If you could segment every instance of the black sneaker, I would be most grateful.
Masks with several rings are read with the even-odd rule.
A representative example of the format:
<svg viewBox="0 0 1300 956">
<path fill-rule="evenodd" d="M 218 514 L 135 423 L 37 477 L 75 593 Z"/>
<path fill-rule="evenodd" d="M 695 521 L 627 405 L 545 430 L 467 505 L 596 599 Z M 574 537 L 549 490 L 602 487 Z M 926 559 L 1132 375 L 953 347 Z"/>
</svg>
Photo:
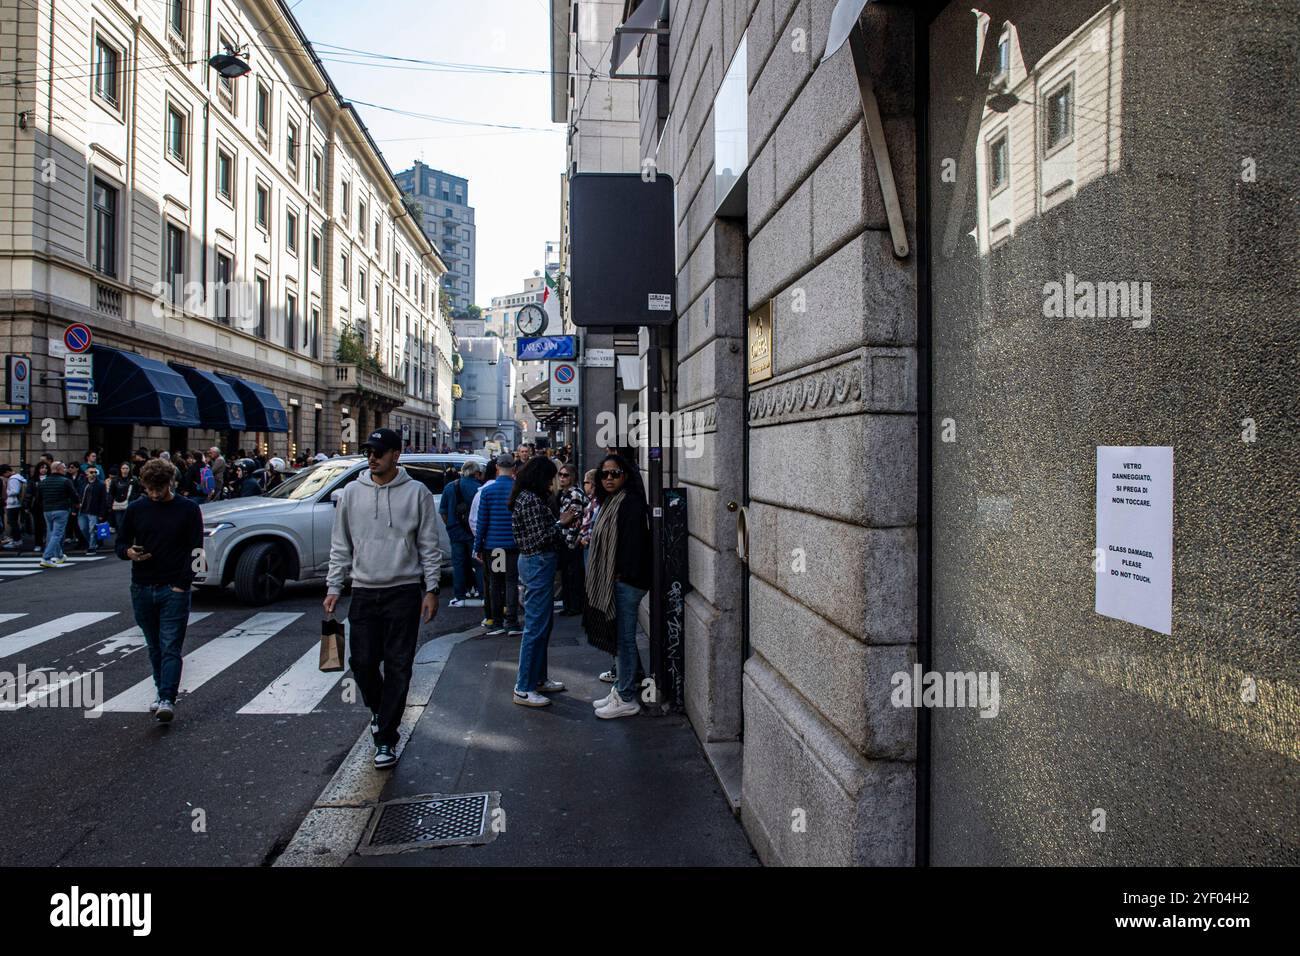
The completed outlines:
<svg viewBox="0 0 1300 956">
<path fill-rule="evenodd" d="M 508 622 L 505 627 L 506 629 L 506 633 L 511 636 L 522 635 L 523 631 L 522 626 L 517 623 L 510 623 Z"/>
<path fill-rule="evenodd" d="M 374 766 L 378 769 L 384 769 L 391 768 L 397 761 L 397 757 L 392 746 L 385 744 L 381 744 L 376 747 L 374 759 Z"/>
</svg>

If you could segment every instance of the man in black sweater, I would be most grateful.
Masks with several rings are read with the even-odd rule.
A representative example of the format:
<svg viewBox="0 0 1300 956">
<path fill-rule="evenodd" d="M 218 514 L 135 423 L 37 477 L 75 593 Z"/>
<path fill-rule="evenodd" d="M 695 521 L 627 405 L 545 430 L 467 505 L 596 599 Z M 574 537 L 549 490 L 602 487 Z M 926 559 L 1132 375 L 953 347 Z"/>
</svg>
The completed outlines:
<svg viewBox="0 0 1300 956">
<path fill-rule="evenodd" d="M 148 497 L 135 499 L 124 512 L 115 547 L 118 558 L 133 561 L 131 592 L 135 619 L 146 640 L 158 695 L 150 710 L 159 722 L 171 721 L 181 677 L 183 643 L 189 614 L 194 563 L 203 550 L 202 512 L 194 502 L 172 494 L 173 467 L 165 461 L 151 460 L 142 465 L 140 478 Z"/>
</svg>

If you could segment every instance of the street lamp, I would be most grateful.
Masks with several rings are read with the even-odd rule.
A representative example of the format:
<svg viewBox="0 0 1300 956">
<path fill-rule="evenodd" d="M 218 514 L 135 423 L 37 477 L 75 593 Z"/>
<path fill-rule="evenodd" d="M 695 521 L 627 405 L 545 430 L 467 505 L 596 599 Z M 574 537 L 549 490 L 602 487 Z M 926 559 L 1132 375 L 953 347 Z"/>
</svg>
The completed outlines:
<svg viewBox="0 0 1300 956">
<path fill-rule="evenodd" d="M 213 55 L 208 62 L 209 66 L 217 71 L 222 78 L 233 79 L 244 76 L 251 72 L 251 68 L 247 61 L 241 58 L 239 51 L 227 46 L 226 52 Z"/>
</svg>

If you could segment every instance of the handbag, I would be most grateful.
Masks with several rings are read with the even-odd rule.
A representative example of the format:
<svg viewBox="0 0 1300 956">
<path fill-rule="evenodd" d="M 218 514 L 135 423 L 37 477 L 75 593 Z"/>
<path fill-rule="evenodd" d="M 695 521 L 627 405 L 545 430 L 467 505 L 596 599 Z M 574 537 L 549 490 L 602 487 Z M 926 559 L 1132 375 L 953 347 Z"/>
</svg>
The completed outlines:
<svg viewBox="0 0 1300 956">
<path fill-rule="evenodd" d="M 331 617 L 322 621 L 321 630 L 321 640 L 319 656 L 319 670 L 323 672 L 344 671 L 345 635 L 343 623 Z"/>
<path fill-rule="evenodd" d="M 94 530 L 97 541 L 103 541 L 109 538 L 112 533 L 112 527 L 108 522 L 104 521 L 96 524 Z"/>
</svg>

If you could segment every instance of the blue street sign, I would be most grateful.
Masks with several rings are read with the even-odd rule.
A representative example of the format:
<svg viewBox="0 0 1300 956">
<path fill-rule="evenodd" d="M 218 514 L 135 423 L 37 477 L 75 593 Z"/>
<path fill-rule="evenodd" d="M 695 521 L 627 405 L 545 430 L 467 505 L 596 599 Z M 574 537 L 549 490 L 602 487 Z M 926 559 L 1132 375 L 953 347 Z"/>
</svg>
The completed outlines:
<svg viewBox="0 0 1300 956">
<path fill-rule="evenodd" d="M 576 359 L 576 338 L 572 336 L 544 336 L 532 338 L 517 338 L 517 359 L 524 361 L 538 361 L 556 359 Z"/>
<path fill-rule="evenodd" d="M 0 425 L 28 425 L 30 422 L 30 412 L 26 409 L 0 409 Z"/>
</svg>

